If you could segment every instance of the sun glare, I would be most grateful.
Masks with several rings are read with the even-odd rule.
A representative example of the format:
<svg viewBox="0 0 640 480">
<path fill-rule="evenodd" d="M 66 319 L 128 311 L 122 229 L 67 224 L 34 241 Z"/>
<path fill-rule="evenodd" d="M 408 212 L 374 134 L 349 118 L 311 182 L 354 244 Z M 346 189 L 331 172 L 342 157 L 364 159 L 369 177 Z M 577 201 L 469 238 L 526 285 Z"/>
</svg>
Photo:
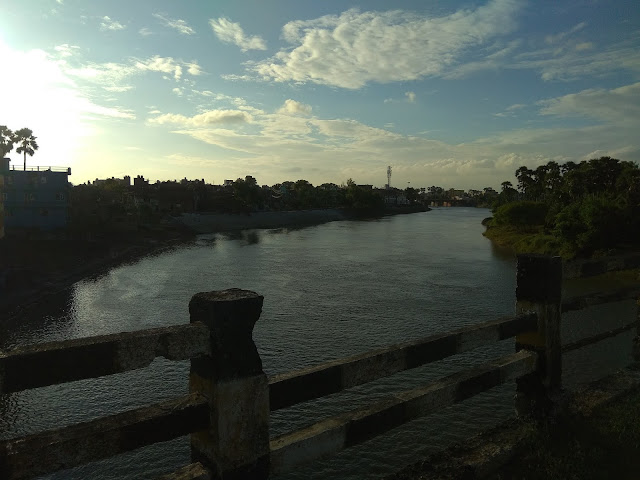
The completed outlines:
<svg viewBox="0 0 640 480">
<path fill-rule="evenodd" d="M 41 50 L 32 50 L 25 52 L 12 50 L 0 40 L 0 57 L 5 65 L 12 66 L 0 76 L 0 104 L 2 108 L 1 122 L 14 130 L 25 127 L 32 129 L 40 147 L 33 160 L 27 159 L 27 164 L 47 166 L 72 166 L 73 153 L 78 147 L 83 138 L 92 133 L 92 127 L 83 119 L 83 115 L 90 112 L 91 103 L 78 91 L 74 82 L 63 73 L 60 63 Z M 19 165 L 20 156 L 14 150 L 10 155 L 15 165 Z"/>
</svg>

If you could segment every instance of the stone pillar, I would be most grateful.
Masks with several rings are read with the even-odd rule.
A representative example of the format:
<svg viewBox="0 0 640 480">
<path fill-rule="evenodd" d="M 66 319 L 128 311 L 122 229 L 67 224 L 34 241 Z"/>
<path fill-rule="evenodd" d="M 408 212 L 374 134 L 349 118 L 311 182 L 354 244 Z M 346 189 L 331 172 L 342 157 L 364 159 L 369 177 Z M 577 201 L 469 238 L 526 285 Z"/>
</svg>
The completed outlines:
<svg viewBox="0 0 640 480">
<path fill-rule="evenodd" d="M 269 403 L 268 380 L 262 369 L 262 363 L 252 338 L 253 328 L 261 313 L 263 297 L 254 292 L 237 289 L 204 292 L 193 295 L 189 305 L 191 322 L 201 322 L 209 327 L 212 356 L 192 359 L 189 385 L 191 392 L 201 393 L 209 399 L 210 405 L 211 425 L 209 430 L 192 434 L 191 439 L 192 459 L 206 465 L 219 479 L 266 479 L 269 473 Z"/>
<path fill-rule="evenodd" d="M 636 362 L 640 362 L 640 293 L 636 299 L 636 335 L 633 340 L 632 351 L 632 356 Z"/>
<path fill-rule="evenodd" d="M 562 261 L 560 257 L 552 257 L 540 255 L 518 255 L 517 268 L 516 315 L 534 311 L 538 317 L 537 331 L 526 333 L 516 336 L 516 350 L 525 349 L 538 352 L 538 363 L 536 372 L 517 379 L 516 409 L 519 415 L 542 417 L 552 414 L 559 398 L 561 387 L 562 361 L 560 328 L 561 316 Z"/>
</svg>

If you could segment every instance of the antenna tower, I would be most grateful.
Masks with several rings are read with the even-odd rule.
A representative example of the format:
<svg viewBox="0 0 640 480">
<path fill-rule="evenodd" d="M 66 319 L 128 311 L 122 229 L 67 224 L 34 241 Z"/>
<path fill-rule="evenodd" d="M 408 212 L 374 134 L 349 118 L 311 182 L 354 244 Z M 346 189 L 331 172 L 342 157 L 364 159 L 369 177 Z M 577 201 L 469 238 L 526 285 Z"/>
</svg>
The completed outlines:
<svg viewBox="0 0 640 480">
<path fill-rule="evenodd" d="M 389 166 L 387 168 L 387 175 L 388 179 L 387 188 L 391 188 L 390 180 L 391 178 L 392 172 L 392 168 L 393 167 Z"/>
</svg>

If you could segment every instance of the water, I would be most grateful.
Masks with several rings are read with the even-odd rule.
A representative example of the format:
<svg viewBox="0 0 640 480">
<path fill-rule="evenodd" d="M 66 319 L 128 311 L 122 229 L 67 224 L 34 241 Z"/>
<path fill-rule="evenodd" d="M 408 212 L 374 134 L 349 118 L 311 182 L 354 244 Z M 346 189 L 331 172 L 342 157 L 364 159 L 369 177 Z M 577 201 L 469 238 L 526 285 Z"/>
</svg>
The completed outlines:
<svg viewBox="0 0 640 480">
<path fill-rule="evenodd" d="M 188 301 L 195 292 L 239 287 L 255 291 L 265 296 L 263 313 L 253 333 L 267 374 L 279 373 L 379 347 L 514 314 L 515 260 L 509 253 L 495 248 L 482 234 L 481 219 L 489 215 L 488 210 L 456 208 L 358 222 L 346 221 L 295 230 L 247 231 L 234 235 L 203 235 L 193 245 L 114 269 L 102 277 L 77 282 L 68 298 L 59 299 L 62 309 L 0 326 L 0 347 L 188 323 Z M 184 394 L 187 390 L 188 362 L 171 362 L 158 358 L 148 369 L 0 397 L 0 435 L 6 438 L 31 433 L 134 408 Z M 374 478 L 391 473 L 438 449 L 512 416 L 513 385 L 506 385 L 437 414 L 410 423 L 379 438 L 343 452 L 329 460 L 318 461 L 285 478 Z M 328 397 L 272 414 L 271 435 L 278 435 L 399 390 L 415 387 L 438 377 L 513 351 L 513 339 Z M 56 479 L 115 479 L 154 478 L 189 462 L 189 445 L 186 437 L 46 477 Z M 596 346 L 570 353 L 565 364 L 566 384 L 574 386 L 629 362 L 630 332 Z M 581 313 L 568 315 L 562 331 L 568 341 L 631 320 L 634 302 L 624 302 L 597 310 L 600 319 Z M 574 282 L 567 287 L 580 291 L 581 284 Z"/>
</svg>

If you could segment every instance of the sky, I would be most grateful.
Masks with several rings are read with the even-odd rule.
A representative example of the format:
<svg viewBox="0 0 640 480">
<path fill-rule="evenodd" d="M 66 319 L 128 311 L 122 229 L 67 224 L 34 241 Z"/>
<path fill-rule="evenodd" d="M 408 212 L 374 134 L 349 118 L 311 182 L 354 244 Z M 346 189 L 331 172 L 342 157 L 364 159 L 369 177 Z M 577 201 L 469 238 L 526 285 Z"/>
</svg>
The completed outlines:
<svg viewBox="0 0 640 480">
<path fill-rule="evenodd" d="M 31 127 L 40 147 L 27 165 L 71 167 L 74 185 L 99 178 L 143 175 L 150 180 L 201 179 L 214 184 L 252 174 L 261 185 L 305 179 L 316 185 L 328 182 L 340 184 L 351 178 L 358 184 L 385 185 L 387 166 L 392 166 L 392 187 L 497 188 L 522 165 L 532 168 L 552 160 L 561 163 L 609 155 L 621 160 L 640 161 L 640 4 L 635 0 L 526 1 L 522 0 L 453 1 L 419 0 L 412 1 L 196 0 L 1 0 L 0 5 L 0 124 L 15 129 Z M 20 167 L 23 158 L 14 151 L 10 155 L 13 164 Z"/>
</svg>

